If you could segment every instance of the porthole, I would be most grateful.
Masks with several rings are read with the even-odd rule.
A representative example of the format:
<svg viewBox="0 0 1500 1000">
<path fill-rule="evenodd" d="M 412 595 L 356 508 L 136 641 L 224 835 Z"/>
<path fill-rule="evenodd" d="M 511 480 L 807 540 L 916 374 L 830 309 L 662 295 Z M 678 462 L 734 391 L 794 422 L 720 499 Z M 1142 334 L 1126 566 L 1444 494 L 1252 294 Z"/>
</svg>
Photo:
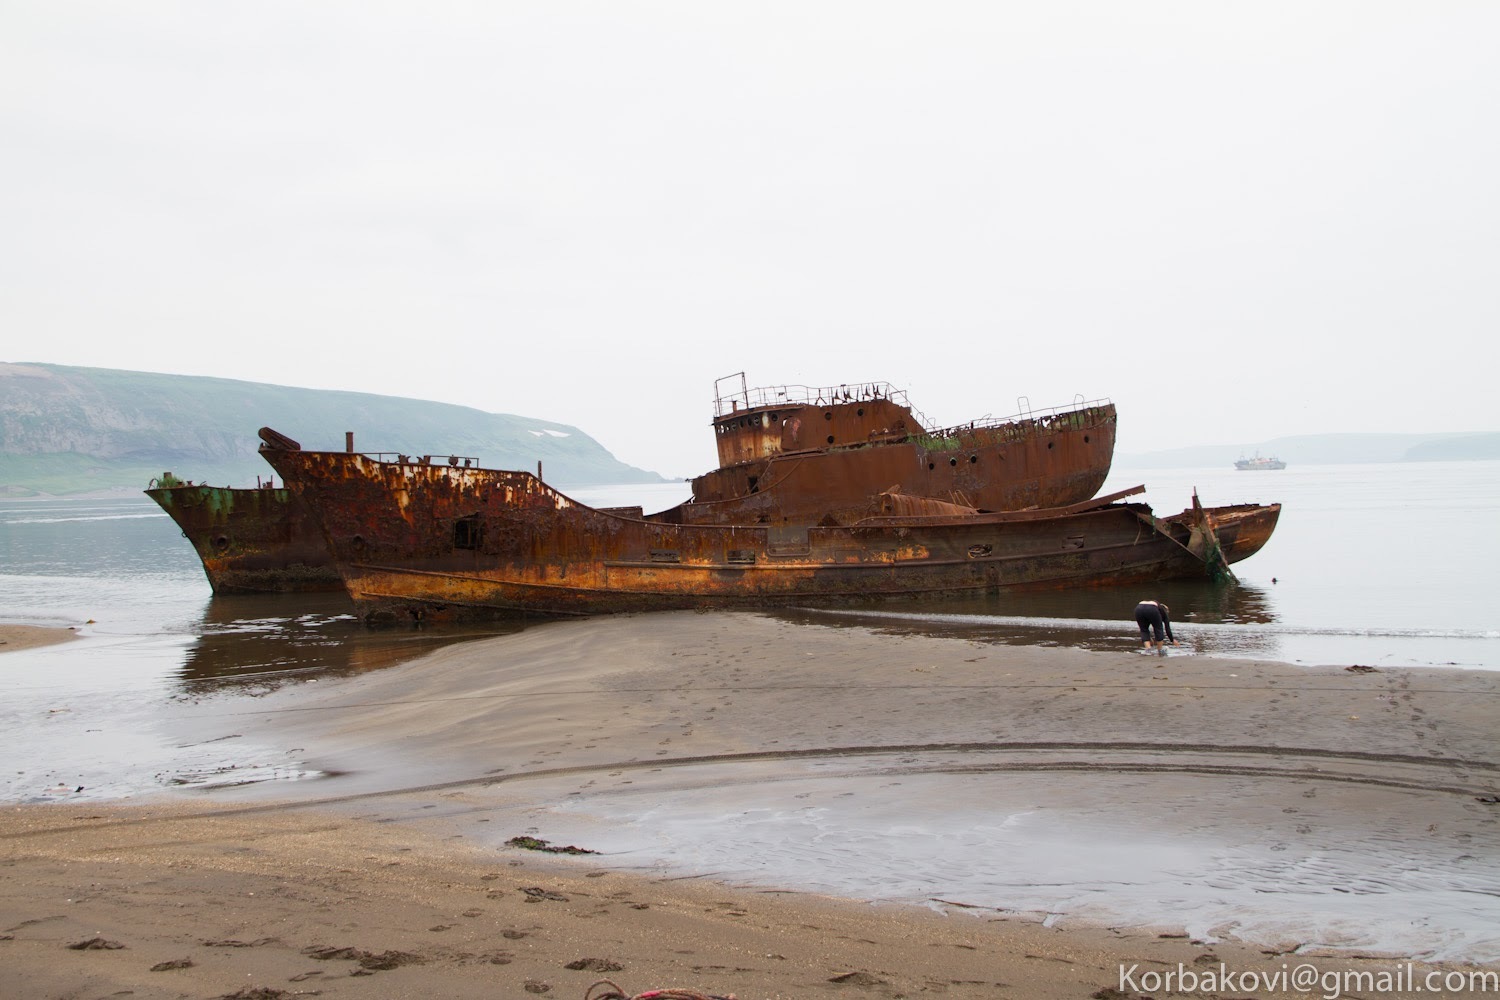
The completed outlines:
<svg viewBox="0 0 1500 1000">
<path fill-rule="evenodd" d="M 222 551 L 228 548 L 229 544 L 229 539 L 225 536 L 222 535 L 215 538 L 213 542 L 215 548 Z"/>
<path fill-rule="evenodd" d="M 832 416 L 832 411 L 825 411 L 825 420 L 830 420 L 831 422 Z"/>
<path fill-rule="evenodd" d="M 1047 447 L 1050 451 L 1054 446 L 1054 442 L 1048 440 Z"/>
<path fill-rule="evenodd" d="M 834 444 L 835 439 L 833 435 L 829 435 L 826 440 L 829 445 Z"/>
<path fill-rule="evenodd" d="M 1085 434 L 1083 438 L 1083 439 L 1086 444 L 1091 442 L 1090 441 L 1090 436 L 1086 434 Z"/>
<path fill-rule="evenodd" d="M 857 416 L 862 417 L 866 414 L 863 407 L 857 408 Z"/>
<path fill-rule="evenodd" d="M 930 462 L 929 461 L 928 467 L 929 471 L 931 471 L 935 470 L 935 464 Z"/>
<path fill-rule="evenodd" d="M 950 458 L 949 465 L 956 468 L 957 462 L 956 458 Z"/>
<path fill-rule="evenodd" d="M 975 455 L 971 455 L 969 460 L 971 464 L 975 464 L 978 460 L 977 454 Z"/>
</svg>

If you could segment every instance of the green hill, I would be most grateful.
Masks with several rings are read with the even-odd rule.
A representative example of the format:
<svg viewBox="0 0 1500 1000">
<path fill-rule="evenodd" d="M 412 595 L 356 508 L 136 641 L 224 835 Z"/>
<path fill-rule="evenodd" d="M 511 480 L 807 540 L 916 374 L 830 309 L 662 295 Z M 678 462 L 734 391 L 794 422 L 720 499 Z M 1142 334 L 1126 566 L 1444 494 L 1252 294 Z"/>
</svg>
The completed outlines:
<svg viewBox="0 0 1500 1000">
<path fill-rule="evenodd" d="M 63 494 L 144 489 L 150 479 L 168 470 L 185 479 L 222 485 L 252 485 L 271 471 L 258 454 L 257 429 L 269 425 L 311 449 L 344 449 L 346 432 L 353 432 L 358 450 L 476 457 L 484 467 L 531 470 L 541 461 L 546 479 L 561 486 L 661 482 L 664 477 L 619 462 L 597 442 L 574 427 L 516 415 L 494 414 L 450 404 L 352 392 L 305 389 L 225 379 L 42 364 L 0 363 L 0 495 Z"/>
</svg>

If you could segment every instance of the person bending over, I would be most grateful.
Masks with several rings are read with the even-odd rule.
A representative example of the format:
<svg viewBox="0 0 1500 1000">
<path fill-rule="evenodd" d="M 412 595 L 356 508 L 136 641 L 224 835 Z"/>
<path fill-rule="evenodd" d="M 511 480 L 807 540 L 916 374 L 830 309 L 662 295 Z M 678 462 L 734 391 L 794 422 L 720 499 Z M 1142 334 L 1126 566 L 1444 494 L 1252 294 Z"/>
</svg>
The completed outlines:
<svg viewBox="0 0 1500 1000">
<path fill-rule="evenodd" d="M 1143 647 L 1148 649 L 1154 646 L 1164 654 L 1166 641 L 1175 646 L 1180 644 L 1174 638 L 1170 623 L 1168 606 L 1160 601 L 1147 600 L 1139 603 L 1135 610 L 1135 618 L 1140 630 Z"/>
</svg>

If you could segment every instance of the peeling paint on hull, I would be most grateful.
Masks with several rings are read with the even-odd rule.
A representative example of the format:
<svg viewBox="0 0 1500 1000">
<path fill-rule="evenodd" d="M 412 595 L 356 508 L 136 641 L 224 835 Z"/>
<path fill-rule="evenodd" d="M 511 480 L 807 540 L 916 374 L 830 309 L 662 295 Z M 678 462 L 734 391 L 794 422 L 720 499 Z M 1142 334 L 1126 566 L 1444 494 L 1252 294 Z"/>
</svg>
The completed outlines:
<svg viewBox="0 0 1500 1000">
<path fill-rule="evenodd" d="M 342 590 L 344 586 L 319 527 L 286 488 L 237 488 L 182 484 L 158 486 L 144 491 L 174 519 L 199 556 L 214 593 L 255 592 L 309 592 Z"/>
<path fill-rule="evenodd" d="M 813 526 L 682 524 L 597 510 L 571 500 L 528 473 L 389 461 L 349 452 L 310 452 L 271 443 L 260 451 L 320 522 L 349 592 L 368 617 L 418 618 L 524 614 L 559 615 L 688 608 L 736 608 L 864 603 L 896 598 L 1134 583 L 1207 576 L 1205 561 L 1192 547 L 1194 510 L 1158 520 L 1145 504 L 1109 502 L 1141 489 L 1064 508 L 1018 512 L 893 516 L 876 512 L 853 523 Z M 1280 505 L 1208 509 L 1227 562 L 1238 562 L 1260 548 L 1274 529 Z"/>
<path fill-rule="evenodd" d="M 880 383 L 826 388 L 790 387 L 744 388 L 716 399 L 715 429 L 720 467 L 692 480 L 693 501 L 660 516 L 683 524 L 814 523 L 827 515 L 843 521 L 881 492 L 892 491 L 938 499 L 989 511 L 1065 506 L 1093 498 L 1109 475 L 1116 438 L 1116 408 L 1106 400 L 929 430 L 900 389 Z"/>
</svg>

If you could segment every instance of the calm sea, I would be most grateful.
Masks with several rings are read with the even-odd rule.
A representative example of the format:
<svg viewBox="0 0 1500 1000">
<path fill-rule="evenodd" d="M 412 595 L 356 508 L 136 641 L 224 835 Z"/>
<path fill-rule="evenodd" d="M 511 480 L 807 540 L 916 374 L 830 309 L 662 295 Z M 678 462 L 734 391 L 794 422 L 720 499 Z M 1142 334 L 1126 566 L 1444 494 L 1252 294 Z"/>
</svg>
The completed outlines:
<svg viewBox="0 0 1500 1000">
<path fill-rule="evenodd" d="M 158 718 L 170 703 L 255 697 L 291 679 L 309 681 L 384 668 L 448 644 L 522 628 L 502 625 L 372 631 L 359 624 L 342 595 L 214 597 L 189 544 L 149 498 L 0 501 L 0 620 L 77 628 L 80 638 L 65 644 L 0 654 L 0 802 L 108 800 L 180 787 L 201 788 L 302 777 L 299 761 L 247 738 L 186 746 L 162 738 Z M 1238 586 L 1179 582 L 1151 591 L 1092 590 L 787 615 L 813 624 L 958 636 L 977 641 L 1121 650 L 1134 648 L 1133 605 L 1146 595 L 1169 602 L 1180 639 L 1196 654 L 1324 663 L 1500 669 L 1500 606 L 1491 574 L 1500 557 L 1500 462 L 1291 467 L 1282 471 L 1116 469 L 1106 492 L 1145 483 L 1159 515 L 1186 509 L 1196 488 L 1205 505 L 1280 501 L 1285 507 L 1275 535 L 1260 553 L 1236 567 Z M 1256 868 L 1293 895 L 1265 896 L 1264 880 L 1231 887 L 1221 873 L 1245 867 L 1244 850 L 1145 830 L 1127 838 L 1118 819 L 1079 815 L 1026 832 L 1031 805 L 1006 814 L 991 788 L 942 788 L 924 825 L 909 822 L 908 807 L 877 792 L 805 814 L 789 807 L 774 783 L 730 801 L 654 800 L 651 828 L 631 824 L 635 803 L 609 825 L 611 836 L 638 835 L 637 854 L 689 872 L 746 870 L 746 877 L 869 898 L 949 899 L 1049 913 L 1084 912 L 1104 898 L 1127 920 L 1176 912 L 1191 926 L 1208 928 L 1225 919 L 1316 940 L 1333 926 L 1357 945 L 1458 958 L 1500 958 L 1491 875 L 1436 887 L 1381 886 L 1382 910 L 1365 896 L 1347 913 L 1320 910 L 1371 863 L 1368 850 L 1345 851 L 1350 864 L 1313 873 Z M 664 508 L 687 495 L 682 484 L 571 491 L 583 503 Z M 595 819 L 557 814 L 558 836 L 604 836 Z M 1163 888 L 1120 888 L 1117 872 L 1155 870 Z M 1425 924 L 1414 928 L 1406 916 L 1420 888 Z M 1037 883 L 1031 871 L 1070 871 L 1059 884 Z M 1202 862 L 1185 876 L 1185 856 Z"/>
</svg>

